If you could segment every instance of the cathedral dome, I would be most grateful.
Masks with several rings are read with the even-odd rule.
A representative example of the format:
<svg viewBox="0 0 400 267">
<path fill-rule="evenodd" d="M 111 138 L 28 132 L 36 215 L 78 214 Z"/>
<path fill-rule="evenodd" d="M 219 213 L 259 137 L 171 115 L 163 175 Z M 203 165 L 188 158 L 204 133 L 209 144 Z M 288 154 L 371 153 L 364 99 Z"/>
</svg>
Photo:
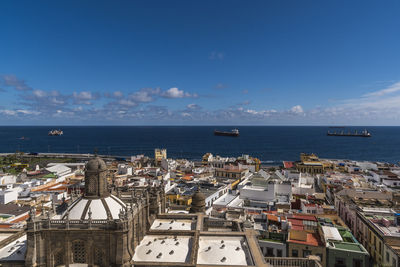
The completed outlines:
<svg viewBox="0 0 400 267">
<path fill-rule="evenodd" d="M 102 171 L 106 170 L 107 168 L 105 162 L 99 157 L 97 157 L 90 160 L 89 161 L 86 165 L 85 167 L 85 171 L 93 172 Z"/>
<path fill-rule="evenodd" d="M 101 158 L 97 157 L 88 162 L 85 167 L 85 192 L 84 196 L 74 201 L 62 217 L 64 219 L 68 218 L 72 220 L 87 220 L 90 216 L 92 219 L 105 220 L 107 219 L 112 220 L 119 219 L 119 214 L 121 209 L 125 210 L 126 206 L 120 199 L 110 194 L 108 188 L 108 184 L 106 175 L 107 173 L 107 167 L 104 161 Z"/>
<path fill-rule="evenodd" d="M 102 198 L 98 199 L 94 199 L 80 198 L 74 201 L 62 217 L 62 219 L 67 219 L 67 215 L 70 220 L 85 220 L 89 219 L 89 212 L 92 219 L 99 220 L 104 220 L 108 219 L 113 220 L 119 219 L 119 214 L 121 209 L 125 210 L 126 206 L 121 200 L 111 194 L 109 197 Z"/>
</svg>

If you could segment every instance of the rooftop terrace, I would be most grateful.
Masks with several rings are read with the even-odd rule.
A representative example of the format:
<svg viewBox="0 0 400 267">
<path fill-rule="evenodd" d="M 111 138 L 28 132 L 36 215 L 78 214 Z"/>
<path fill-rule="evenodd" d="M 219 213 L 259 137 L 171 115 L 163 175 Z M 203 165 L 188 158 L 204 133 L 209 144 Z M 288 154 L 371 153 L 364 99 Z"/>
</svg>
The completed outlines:
<svg viewBox="0 0 400 267">
<path fill-rule="evenodd" d="M 219 265 L 250 265 L 251 261 L 250 256 L 247 245 L 243 237 L 235 236 L 219 236 L 200 236 L 199 242 L 199 246 L 197 262 L 198 264 Z"/>
<path fill-rule="evenodd" d="M 137 248 L 133 258 L 134 261 L 141 262 L 170 262 L 183 263 L 187 262 L 189 257 L 192 244 L 192 238 L 189 236 L 176 236 L 146 235 Z"/>
</svg>

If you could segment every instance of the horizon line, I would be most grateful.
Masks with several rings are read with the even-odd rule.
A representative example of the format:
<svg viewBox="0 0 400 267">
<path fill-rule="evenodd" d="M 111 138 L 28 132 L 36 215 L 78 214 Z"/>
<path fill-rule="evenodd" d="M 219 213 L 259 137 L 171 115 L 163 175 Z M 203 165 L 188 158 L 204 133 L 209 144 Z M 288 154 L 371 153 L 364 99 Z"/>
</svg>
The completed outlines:
<svg viewBox="0 0 400 267">
<path fill-rule="evenodd" d="M 55 124 L 51 125 L 30 125 L 0 125 L 0 127 L 400 127 L 400 125 L 293 125 L 289 124 L 277 125 L 239 125 L 241 124 L 235 125 L 218 125 L 214 124 L 206 125 L 182 125 L 178 124 L 164 125 L 145 125 L 147 124 L 139 125 L 122 125 L 124 124 L 108 125 L 95 124 L 93 125 L 80 125 L 76 124 L 72 125 L 59 125 Z"/>
</svg>

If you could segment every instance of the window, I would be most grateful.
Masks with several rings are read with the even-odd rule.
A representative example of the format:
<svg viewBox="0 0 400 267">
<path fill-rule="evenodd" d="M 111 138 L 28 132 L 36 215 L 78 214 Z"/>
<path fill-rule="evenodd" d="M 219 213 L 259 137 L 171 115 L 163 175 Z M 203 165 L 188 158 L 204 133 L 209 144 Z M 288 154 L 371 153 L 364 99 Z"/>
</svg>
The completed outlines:
<svg viewBox="0 0 400 267">
<path fill-rule="evenodd" d="M 386 261 L 389 262 L 390 260 L 389 254 L 390 253 L 386 252 Z"/>
<path fill-rule="evenodd" d="M 396 267 L 396 259 L 394 258 L 392 258 L 392 266 L 395 267 Z"/>
<path fill-rule="evenodd" d="M 273 250 L 273 248 L 267 248 L 267 256 L 270 257 L 274 257 Z"/>
<path fill-rule="evenodd" d="M 303 257 L 305 258 L 309 256 L 310 254 L 311 256 L 311 251 L 309 250 L 303 250 Z"/>
<path fill-rule="evenodd" d="M 72 246 L 73 256 L 73 262 L 76 263 L 85 263 L 86 261 L 85 245 L 83 241 L 79 240 L 80 241 L 74 241 Z"/>
<path fill-rule="evenodd" d="M 277 257 L 282 257 L 282 250 L 278 249 L 277 250 Z"/>
<path fill-rule="evenodd" d="M 298 250 L 292 250 L 292 257 L 298 257 Z"/>
<path fill-rule="evenodd" d="M 57 252 L 54 256 L 54 266 L 56 266 L 63 265 L 64 261 L 64 256 L 62 251 Z"/>
<path fill-rule="evenodd" d="M 353 266 L 356 267 L 362 267 L 363 265 L 363 261 L 359 259 L 353 259 Z"/>
<path fill-rule="evenodd" d="M 345 259 L 343 258 L 335 258 L 335 267 L 346 267 Z"/>
<path fill-rule="evenodd" d="M 94 257 L 95 255 L 94 263 L 97 265 L 102 266 L 103 264 L 103 254 L 101 250 L 97 248 L 95 249 L 95 253 Z"/>
</svg>

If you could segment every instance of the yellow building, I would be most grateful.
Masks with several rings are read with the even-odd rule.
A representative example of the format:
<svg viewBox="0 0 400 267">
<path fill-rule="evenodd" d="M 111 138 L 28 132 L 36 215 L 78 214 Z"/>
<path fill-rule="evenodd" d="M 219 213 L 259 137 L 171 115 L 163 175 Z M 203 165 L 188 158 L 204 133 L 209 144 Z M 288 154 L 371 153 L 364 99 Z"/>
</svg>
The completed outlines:
<svg viewBox="0 0 400 267">
<path fill-rule="evenodd" d="M 212 159 L 213 159 L 213 155 L 212 154 L 208 152 L 209 153 L 204 154 L 202 157 L 202 164 L 203 166 L 207 166 Z"/>
<path fill-rule="evenodd" d="M 257 173 L 260 169 L 261 163 L 260 159 L 256 158 L 253 158 L 255 166 L 255 170 Z"/>
<path fill-rule="evenodd" d="M 161 164 L 162 159 L 166 159 L 167 157 L 167 150 L 165 149 L 157 149 L 159 148 L 155 149 L 155 164 L 158 166 L 162 165 Z"/>
<path fill-rule="evenodd" d="M 191 196 L 176 194 L 170 194 L 172 195 L 167 195 L 167 197 L 170 203 L 178 205 L 189 206 L 191 205 L 192 200 Z"/>
<path fill-rule="evenodd" d="M 227 166 L 224 168 L 219 168 L 215 169 L 215 177 L 220 178 L 241 179 L 250 171 L 247 169 L 242 169 L 237 166 Z"/>
<path fill-rule="evenodd" d="M 296 163 L 296 169 L 300 172 L 314 174 L 320 174 L 324 173 L 324 165 L 315 154 L 311 154 L 301 153 L 300 158 L 301 161 Z"/>
</svg>

